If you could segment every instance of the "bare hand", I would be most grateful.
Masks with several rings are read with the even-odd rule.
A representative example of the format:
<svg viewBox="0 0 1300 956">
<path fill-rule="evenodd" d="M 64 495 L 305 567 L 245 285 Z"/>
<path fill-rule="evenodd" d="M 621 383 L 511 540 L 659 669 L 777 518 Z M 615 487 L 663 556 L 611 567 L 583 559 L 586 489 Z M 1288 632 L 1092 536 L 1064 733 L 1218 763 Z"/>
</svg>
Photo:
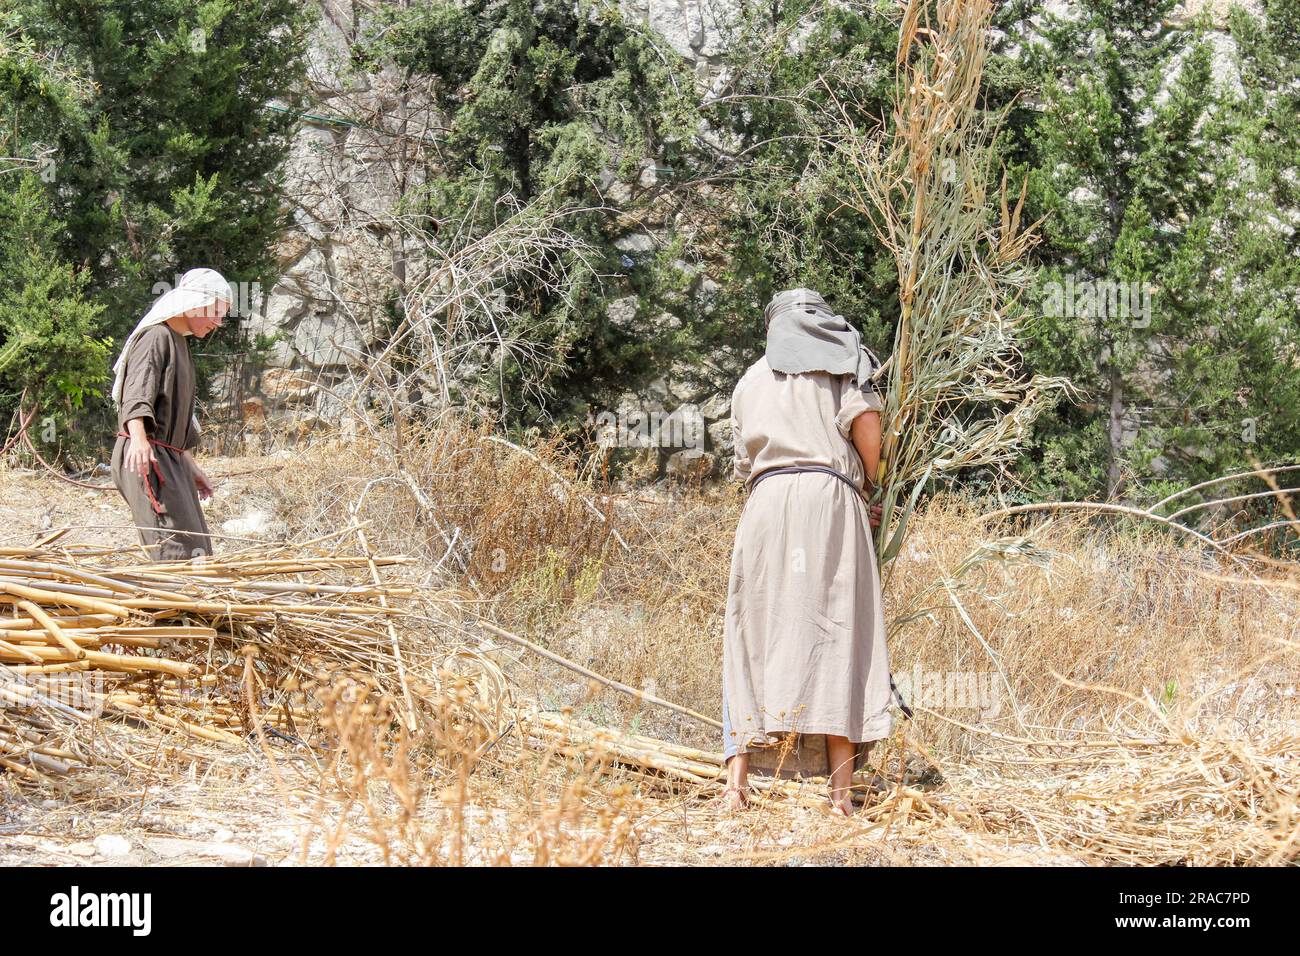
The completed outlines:
<svg viewBox="0 0 1300 956">
<path fill-rule="evenodd" d="M 195 487 L 201 500 L 205 501 L 211 498 L 214 492 L 214 488 L 210 480 L 204 471 L 196 463 L 191 460 L 190 464 L 192 469 Z"/>
<path fill-rule="evenodd" d="M 882 506 L 878 504 L 869 506 L 869 523 L 872 528 L 879 528 L 882 517 Z"/>
<path fill-rule="evenodd" d="M 147 481 L 151 465 L 157 460 L 152 447 L 147 440 L 142 441 L 132 437 L 126 453 L 124 464 L 127 471 L 137 473 Z"/>
</svg>

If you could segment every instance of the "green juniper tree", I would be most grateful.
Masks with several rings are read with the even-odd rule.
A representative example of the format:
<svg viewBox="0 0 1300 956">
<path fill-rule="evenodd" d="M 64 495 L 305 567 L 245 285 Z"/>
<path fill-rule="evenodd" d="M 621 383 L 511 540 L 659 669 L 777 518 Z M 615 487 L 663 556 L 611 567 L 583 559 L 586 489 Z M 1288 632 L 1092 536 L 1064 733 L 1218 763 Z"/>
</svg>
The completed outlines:
<svg viewBox="0 0 1300 956">
<path fill-rule="evenodd" d="M 833 141 L 846 122 L 862 129 L 874 128 L 886 115 L 898 35 L 896 15 L 889 4 L 842 5 L 816 0 L 782 0 L 760 3 L 745 1 L 728 37 L 724 63 L 727 79 L 707 105 L 704 116 L 721 133 L 722 144 L 711 149 L 704 177 L 726 188 L 715 190 L 705 204 L 719 234 L 720 284 L 707 330 L 714 346 L 730 346 L 746 362 L 761 353 L 764 341 L 763 308 L 777 290 L 799 285 L 814 288 L 862 331 L 866 342 L 878 352 L 887 346 L 897 314 L 896 275 L 869 221 L 842 204 L 846 174 Z"/>
<path fill-rule="evenodd" d="M 1235 43 L 1240 89 L 1225 92 L 1224 122 L 1228 143 L 1219 160 L 1218 178 L 1224 185 L 1218 248 L 1210 295 L 1214 305 L 1209 314 L 1213 338 L 1201 365 L 1188 370 L 1212 381 L 1219 379 L 1220 401 L 1201 416 L 1190 416 L 1180 443 L 1197 450 L 1223 474 L 1254 466 L 1294 462 L 1300 451 L 1300 1 L 1266 0 L 1258 16 L 1239 6 L 1230 14 L 1229 27 Z M 1264 514 L 1278 510 L 1274 501 L 1252 501 L 1245 506 Z M 1257 492 L 1262 485 L 1243 486 L 1236 493 Z M 1216 497 L 1230 493 L 1220 485 Z"/>
<path fill-rule="evenodd" d="M 1043 316 L 1026 343 L 1025 354 L 1035 372 L 1068 377 L 1078 389 L 1078 400 L 1041 419 L 1022 465 L 1032 489 L 1039 494 L 1074 498 L 1128 493 L 1127 481 L 1163 473 L 1176 480 L 1188 476 L 1179 448 L 1186 409 L 1203 409 L 1219 400 L 1223 379 L 1197 387 L 1184 374 L 1190 359 L 1202 354 L 1207 340 L 1208 279 L 1213 266 L 1213 226 L 1218 208 L 1218 187 L 1206 173 L 1213 158 L 1212 123 L 1215 101 L 1210 52 L 1201 23 L 1173 24 L 1177 0 L 1078 0 L 1063 15 L 1049 14 L 1026 45 L 1027 63 L 1038 80 L 1038 120 L 1030 130 L 1030 215 L 1046 217 L 1040 250 Z"/>
<path fill-rule="evenodd" d="M 833 147 L 840 138 L 888 123 L 898 41 L 898 7 L 892 2 L 829 3 L 824 0 L 784 0 L 774 3 L 743 2 L 727 37 L 724 65 L 726 80 L 705 107 L 705 116 L 723 135 L 723 146 L 704 150 L 708 158 L 700 177 L 726 187 L 711 194 L 705 205 L 718 229 L 720 289 L 702 326 L 714 347 L 726 346 L 743 366 L 763 349 L 762 307 L 776 290 L 801 283 L 818 289 L 862 330 L 866 342 L 884 358 L 899 316 L 896 270 L 869 221 L 842 203 L 847 190 L 841 152 Z M 985 77 L 985 107 L 1007 110 L 1000 152 L 1009 163 L 1028 150 L 1026 129 L 1037 117 L 1022 95 L 1029 84 L 1025 60 L 1017 45 L 1043 0 L 1017 0 L 999 6 L 993 22 L 997 29 Z M 717 368 L 711 384 L 720 389 L 736 368 Z"/>
<path fill-rule="evenodd" d="M 1040 86 L 1039 77 L 1035 75 L 1035 65 L 1025 53 L 1025 47 L 1034 34 L 1037 20 L 1041 20 L 1045 6 L 1044 0 L 1007 0 L 996 7 L 991 20 L 993 32 L 990 44 L 990 54 L 984 70 L 983 83 L 985 108 L 1005 110 L 1005 117 L 999 130 L 998 155 L 1003 166 L 1023 169 L 1029 158 L 1030 144 L 1028 135 L 1040 116 L 1033 102 L 1033 94 Z"/>
<path fill-rule="evenodd" d="M 689 72 L 667 45 L 625 21 L 611 5 L 569 0 L 419 0 L 403 8 L 380 8 L 358 46 L 372 69 L 387 62 L 430 79 L 436 108 L 450 120 L 422 191 L 423 210 L 435 224 L 449 224 L 437 234 L 447 245 L 473 243 L 522 209 L 534 216 L 555 215 L 557 225 L 584 245 L 582 262 L 553 250 L 499 291 L 509 299 L 510 314 L 526 316 L 528 336 L 556 361 L 536 380 L 511 353 L 482 363 L 481 382 L 468 384 L 500 395 L 498 414 L 512 428 L 548 419 L 574 425 L 592 403 L 604 404 L 658 376 L 687 350 L 691 337 L 682 293 L 690 280 L 672 262 L 681 252 L 671 243 L 660 249 L 619 247 L 664 197 L 669 176 L 687 166 L 686 152 L 697 121 Z M 634 321 L 611 321 L 609 302 L 630 295 L 639 297 Z M 642 189 L 646 164 L 664 182 Z M 656 313 L 668 313 L 669 321 L 650 322 Z"/>
<path fill-rule="evenodd" d="M 23 41 L 86 76 L 90 91 L 76 113 L 30 98 L 18 105 L 17 121 L 24 126 L 53 128 L 53 177 L 46 187 L 57 246 L 48 251 L 85 272 L 87 294 L 103 308 L 98 331 L 120 341 L 163 283 L 172 283 L 185 268 L 202 265 L 220 269 L 232 282 L 267 285 L 274 277 L 273 245 L 289 222 L 280 175 L 296 123 L 312 7 L 294 0 L 223 0 L 14 0 L 11 19 Z M 229 347 L 238 323 L 229 323 L 207 353 Z"/>
<path fill-rule="evenodd" d="M 83 407 L 87 398 L 98 394 L 107 377 L 110 341 L 92 334 L 102 308 L 85 298 L 86 273 L 57 258 L 55 235 L 58 224 L 49 210 L 47 197 L 38 178 L 26 173 L 0 190 L 0 400 L 7 410 L 16 410 L 26 392 L 27 410 L 39 410 L 43 421 L 67 422 Z M 55 438 L 47 429 L 38 434 L 47 439 Z"/>
<path fill-rule="evenodd" d="M 51 437 L 49 424 L 61 426 L 77 413 L 107 378 L 108 343 L 94 335 L 101 309 L 85 297 L 86 274 L 62 256 L 59 240 L 63 225 L 51 210 L 47 184 L 57 177 L 56 155 L 65 129 L 81 122 L 86 83 L 42 54 L 23 36 L 12 13 L 0 17 L 0 413 L 9 420 L 25 394 L 28 411 L 40 409 L 42 419 L 30 434 L 35 439 Z"/>
</svg>

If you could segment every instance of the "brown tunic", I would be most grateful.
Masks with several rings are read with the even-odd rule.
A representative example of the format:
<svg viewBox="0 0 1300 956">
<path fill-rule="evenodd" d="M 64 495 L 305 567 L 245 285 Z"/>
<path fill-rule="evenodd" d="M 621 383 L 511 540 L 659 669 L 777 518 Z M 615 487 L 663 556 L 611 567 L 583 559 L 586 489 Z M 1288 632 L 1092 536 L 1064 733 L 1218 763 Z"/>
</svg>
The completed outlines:
<svg viewBox="0 0 1300 956">
<path fill-rule="evenodd" d="M 118 417 L 119 430 L 125 432 L 127 421 L 143 417 L 146 433 L 152 442 L 162 442 L 183 450 L 193 449 L 199 441 L 192 422 L 195 394 L 195 367 L 184 337 L 163 322 L 146 330 L 133 342 L 125 370 L 123 394 Z M 115 484 L 129 505 L 143 544 L 153 550 L 157 560 L 186 560 L 211 553 L 210 533 L 199 501 L 192 470 L 179 451 L 151 443 L 157 462 L 157 474 L 151 471 L 149 479 L 158 507 L 157 512 L 141 475 L 125 471 L 123 463 L 130 439 L 118 435 L 112 457 L 112 473 Z"/>
</svg>

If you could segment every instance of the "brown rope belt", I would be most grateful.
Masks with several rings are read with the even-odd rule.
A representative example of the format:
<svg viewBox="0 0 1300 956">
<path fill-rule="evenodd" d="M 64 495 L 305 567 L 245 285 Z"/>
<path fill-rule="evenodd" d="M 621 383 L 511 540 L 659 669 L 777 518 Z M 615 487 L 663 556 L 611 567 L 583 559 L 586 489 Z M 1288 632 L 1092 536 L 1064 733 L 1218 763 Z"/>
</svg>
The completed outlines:
<svg viewBox="0 0 1300 956">
<path fill-rule="evenodd" d="M 831 467 L 820 465 L 793 465 L 768 469 L 751 478 L 748 484 L 748 489 L 751 494 L 756 486 L 762 481 L 774 475 L 810 472 L 820 472 L 833 475 L 851 487 L 864 504 L 869 504 L 867 497 L 863 490 L 846 475 Z M 913 713 L 896 687 L 891 671 L 889 675 L 890 689 L 906 719 L 912 719 Z"/>
<path fill-rule="evenodd" d="M 164 514 L 163 507 L 156 496 L 147 475 L 142 476 L 151 505 L 155 514 Z M 145 436 L 148 444 L 162 447 L 183 454 L 183 449 L 159 440 Z M 155 461 L 150 460 L 150 468 L 158 480 L 159 490 L 165 484 L 165 480 Z M 128 432 L 120 431 L 115 436 L 130 439 L 133 438 Z"/>
</svg>

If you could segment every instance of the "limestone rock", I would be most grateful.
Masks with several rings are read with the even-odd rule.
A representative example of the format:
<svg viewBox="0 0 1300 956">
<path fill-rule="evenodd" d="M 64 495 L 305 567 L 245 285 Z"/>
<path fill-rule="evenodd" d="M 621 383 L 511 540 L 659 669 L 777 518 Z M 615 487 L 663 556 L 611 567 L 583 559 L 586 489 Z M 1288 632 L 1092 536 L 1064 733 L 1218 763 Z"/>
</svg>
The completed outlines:
<svg viewBox="0 0 1300 956">
<path fill-rule="evenodd" d="M 94 849 L 97 854 L 108 859 L 118 859 L 129 856 L 132 851 L 132 843 L 123 836 L 112 834 L 104 834 L 95 838 L 93 842 Z"/>
</svg>

